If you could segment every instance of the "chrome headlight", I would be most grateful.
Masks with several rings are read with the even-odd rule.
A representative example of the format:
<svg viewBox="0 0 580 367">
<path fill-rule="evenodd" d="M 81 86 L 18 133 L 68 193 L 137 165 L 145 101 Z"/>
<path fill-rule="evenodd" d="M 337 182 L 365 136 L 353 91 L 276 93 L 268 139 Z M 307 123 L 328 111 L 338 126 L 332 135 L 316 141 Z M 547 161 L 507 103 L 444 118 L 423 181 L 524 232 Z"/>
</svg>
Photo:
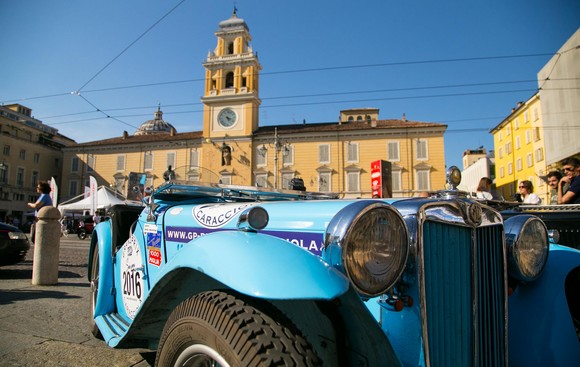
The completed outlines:
<svg viewBox="0 0 580 367">
<path fill-rule="evenodd" d="M 537 279 L 541 274 L 547 262 L 549 246 L 548 233 L 545 224 L 537 217 L 530 215 L 522 214 L 507 219 L 505 222 L 506 244 L 508 253 L 508 272 L 511 277 L 521 281 L 528 282 Z"/>
<path fill-rule="evenodd" d="M 407 227 L 402 217 L 395 208 L 383 202 L 361 200 L 344 208 L 334 216 L 329 225 L 326 232 L 323 256 L 330 264 L 344 271 L 357 291 L 366 296 L 377 296 L 387 291 L 399 278 L 407 261 L 409 244 Z"/>
</svg>

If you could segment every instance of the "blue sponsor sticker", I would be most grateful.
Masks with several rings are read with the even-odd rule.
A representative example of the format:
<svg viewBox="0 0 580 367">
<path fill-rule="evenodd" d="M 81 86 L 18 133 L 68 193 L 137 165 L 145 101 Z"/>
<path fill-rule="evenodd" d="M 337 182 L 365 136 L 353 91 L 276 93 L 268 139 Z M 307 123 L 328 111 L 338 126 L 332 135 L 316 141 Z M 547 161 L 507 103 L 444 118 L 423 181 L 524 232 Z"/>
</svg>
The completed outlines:
<svg viewBox="0 0 580 367">
<path fill-rule="evenodd" d="M 271 235 L 285 240 L 299 247 L 303 248 L 320 257 L 323 244 L 323 234 L 319 233 L 298 232 L 282 231 L 261 231 L 260 233 Z M 183 243 L 187 243 L 209 233 L 220 231 L 221 230 L 203 228 L 167 226 L 165 232 L 165 237 L 166 241 Z"/>
<path fill-rule="evenodd" d="M 147 233 L 147 248 L 151 250 L 152 249 L 156 250 L 160 249 L 161 245 L 161 233 L 162 232 L 159 231 L 152 233 L 151 232 Z"/>
</svg>

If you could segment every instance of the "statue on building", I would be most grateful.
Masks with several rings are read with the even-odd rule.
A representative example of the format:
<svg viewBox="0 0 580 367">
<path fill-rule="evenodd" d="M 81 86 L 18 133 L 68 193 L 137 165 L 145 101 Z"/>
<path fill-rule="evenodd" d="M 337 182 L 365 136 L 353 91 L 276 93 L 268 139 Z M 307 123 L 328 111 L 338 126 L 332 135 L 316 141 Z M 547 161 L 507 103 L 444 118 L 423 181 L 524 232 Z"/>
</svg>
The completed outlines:
<svg viewBox="0 0 580 367">
<path fill-rule="evenodd" d="M 224 145 L 222 148 L 222 166 L 227 166 L 231 165 L 231 147 Z"/>
</svg>

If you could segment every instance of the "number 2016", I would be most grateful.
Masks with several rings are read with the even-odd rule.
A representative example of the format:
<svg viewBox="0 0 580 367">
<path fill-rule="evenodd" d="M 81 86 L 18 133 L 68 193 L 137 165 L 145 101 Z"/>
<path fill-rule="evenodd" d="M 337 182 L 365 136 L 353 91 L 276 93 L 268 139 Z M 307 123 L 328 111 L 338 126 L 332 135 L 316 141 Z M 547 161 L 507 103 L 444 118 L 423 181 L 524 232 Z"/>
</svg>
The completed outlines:
<svg viewBox="0 0 580 367">
<path fill-rule="evenodd" d="M 134 296 L 140 299 L 142 294 L 141 289 L 140 277 L 141 279 L 140 272 L 126 271 L 122 274 L 123 280 L 123 294 L 125 295 Z"/>
</svg>

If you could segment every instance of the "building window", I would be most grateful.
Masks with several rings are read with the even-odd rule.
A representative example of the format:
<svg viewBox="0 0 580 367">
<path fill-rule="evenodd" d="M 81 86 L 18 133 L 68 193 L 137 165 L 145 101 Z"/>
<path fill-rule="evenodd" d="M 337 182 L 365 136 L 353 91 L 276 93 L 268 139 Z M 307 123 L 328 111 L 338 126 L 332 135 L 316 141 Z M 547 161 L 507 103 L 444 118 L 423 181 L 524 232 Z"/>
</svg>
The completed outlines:
<svg viewBox="0 0 580 367">
<path fill-rule="evenodd" d="M 17 169 L 16 180 L 16 186 L 21 187 L 25 186 L 24 185 L 24 168 L 19 168 Z"/>
<path fill-rule="evenodd" d="M 285 145 L 282 149 L 282 162 L 284 166 L 294 165 L 294 150 L 292 145 L 288 144 L 289 145 Z"/>
<path fill-rule="evenodd" d="M 516 120 L 515 118 L 513 122 L 514 126 L 514 130 L 518 130 L 519 128 L 519 123 L 517 117 Z"/>
<path fill-rule="evenodd" d="M 511 154 L 512 152 L 511 146 L 511 142 L 509 142 L 505 144 L 506 155 L 507 154 Z"/>
<path fill-rule="evenodd" d="M 255 177 L 255 184 L 257 187 L 261 187 L 264 188 L 268 187 L 268 180 L 267 182 L 268 175 L 265 173 L 261 174 L 256 174 Z"/>
<path fill-rule="evenodd" d="M 503 178 L 505 175 L 505 171 L 504 167 L 500 167 L 499 174 L 500 172 L 500 178 Z"/>
<path fill-rule="evenodd" d="M 539 117 L 538 110 L 539 109 L 535 108 L 533 109 L 534 121 L 537 120 L 538 120 Z"/>
<path fill-rule="evenodd" d="M 153 152 L 149 151 L 144 153 L 144 170 L 152 170 L 153 168 Z"/>
<path fill-rule="evenodd" d="M 498 151 L 499 156 L 500 160 L 503 156 L 503 149 L 501 146 Z"/>
<path fill-rule="evenodd" d="M 526 111 L 524 113 L 524 121 L 525 123 L 529 122 L 529 113 L 530 112 Z"/>
<path fill-rule="evenodd" d="M 34 163 L 38 164 L 40 160 L 40 155 L 39 153 L 35 153 L 34 156 Z"/>
<path fill-rule="evenodd" d="M 400 160 L 400 151 L 399 142 L 397 141 L 391 141 L 393 142 L 388 142 L 387 147 L 387 153 L 388 161 L 395 162 L 401 161 Z"/>
<path fill-rule="evenodd" d="M 519 157 L 516 161 L 516 169 L 517 171 L 521 171 L 523 168 L 522 163 L 522 159 L 520 158 Z"/>
<path fill-rule="evenodd" d="M 267 148 L 263 145 L 256 147 L 256 166 L 261 167 L 266 166 L 267 164 Z"/>
<path fill-rule="evenodd" d="M 26 158 L 26 151 L 25 149 L 21 149 L 19 153 L 19 159 L 21 160 L 25 160 Z"/>
<path fill-rule="evenodd" d="M 0 170 L 0 183 L 4 184 L 7 183 L 7 179 L 8 173 L 7 175 L 8 170 L 8 166 L 6 165 L 4 165 Z"/>
<path fill-rule="evenodd" d="M 543 160 L 543 148 L 537 148 L 535 152 L 536 162 L 539 162 Z"/>
<path fill-rule="evenodd" d="M 417 183 L 416 181 L 417 190 L 422 191 L 428 191 L 430 188 L 430 179 L 429 170 L 418 170 L 416 171 Z"/>
<path fill-rule="evenodd" d="M 232 177 L 231 174 L 222 174 L 220 178 L 220 183 L 223 184 L 227 185 L 231 185 L 232 181 Z"/>
<path fill-rule="evenodd" d="M 233 88 L 234 86 L 234 74 L 233 72 L 229 72 L 226 74 L 225 87 L 226 88 Z"/>
<path fill-rule="evenodd" d="M 527 167 L 532 167 L 533 165 L 533 160 L 532 155 L 530 152 L 528 155 L 527 153 L 526 159 Z"/>
<path fill-rule="evenodd" d="M 39 177 L 39 172 L 37 171 L 32 171 L 31 182 L 31 188 L 35 188 L 38 183 Z"/>
<path fill-rule="evenodd" d="M 172 166 L 174 169 L 176 166 L 176 153 L 174 152 L 168 152 L 166 156 L 166 166 Z"/>
<path fill-rule="evenodd" d="M 191 172 L 187 174 L 187 180 L 191 182 L 196 182 L 200 181 L 200 174 L 197 172 Z"/>
<path fill-rule="evenodd" d="M 358 143 L 347 142 L 347 162 L 354 163 L 354 162 L 358 162 L 359 158 L 359 152 L 358 147 L 359 147 Z"/>
<path fill-rule="evenodd" d="M 318 179 L 318 191 L 321 192 L 330 192 L 331 190 L 331 172 L 319 172 Z"/>
<path fill-rule="evenodd" d="M 511 134 L 511 130 L 510 125 L 506 125 L 505 130 L 506 128 L 506 136 L 512 135 Z"/>
<path fill-rule="evenodd" d="M 515 147 L 516 149 L 520 149 L 521 146 L 520 137 L 521 136 L 517 136 L 515 140 Z"/>
<path fill-rule="evenodd" d="M 508 168 L 508 173 L 509 175 L 513 174 L 513 165 L 510 161 L 510 163 L 508 163 L 507 170 Z"/>
<path fill-rule="evenodd" d="M 227 53 L 228 55 L 232 55 L 234 52 L 234 44 L 233 42 L 229 42 L 227 48 Z"/>
<path fill-rule="evenodd" d="M 417 160 L 427 160 L 428 158 L 428 150 L 427 141 L 425 140 L 417 140 L 417 144 L 416 157 Z"/>
<path fill-rule="evenodd" d="M 358 171 L 354 172 L 347 172 L 346 175 L 346 191 L 351 193 L 360 191 L 360 173 L 361 172 Z"/>
<path fill-rule="evenodd" d="M 526 144 L 529 144 L 531 141 L 531 133 L 529 129 L 527 131 L 526 129 L 525 136 L 525 140 Z"/>
<path fill-rule="evenodd" d="M 294 177 L 294 172 L 290 173 L 282 173 L 281 178 L 281 188 L 284 189 L 289 189 L 290 187 L 290 182 Z"/>
<path fill-rule="evenodd" d="M 535 142 L 539 141 L 541 137 L 540 136 L 540 129 L 539 127 L 535 127 L 533 131 L 533 138 Z"/>
<path fill-rule="evenodd" d="M 330 163 L 330 145 L 328 144 L 322 144 L 318 146 L 319 154 L 319 163 L 324 164 Z"/>
<path fill-rule="evenodd" d="M 501 141 L 502 139 L 502 133 L 503 132 L 499 131 L 498 136 L 498 140 Z"/>
<path fill-rule="evenodd" d="M 87 157 L 87 172 L 92 172 L 94 171 L 95 163 L 95 157 L 93 154 L 89 154 Z"/>
<path fill-rule="evenodd" d="M 80 159 L 77 157 L 73 157 L 71 160 L 71 173 L 75 173 L 79 171 Z"/>
<path fill-rule="evenodd" d="M 120 172 L 125 170 L 125 160 L 126 156 L 124 155 L 117 155 L 116 171 Z"/>
<path fill-rule="evenodd" d="M 6 156 L 10 156 L 10 145 L 4 145 L 3 150 L 3 155 Z"/>
<path fill-rule="evenodd" d="M 78 186 L 79 182 L 76 180 L 71 180 L 69 183 L 69 196 L 72 197 L 76 196 L 78 193 Z"/>
<path fill-rule="evenodd" d="M 392 176 L 392 190 L 393 192 L 402 190 L 402 179 L 401 170 L 393 170 L 391 174 Z"/>
<path fill-rule="evenodd" d="M 199 153 L 198 149 L 194 148 L 193 147 L 190 151 L 190 168 L 194 168 L 199 167 Z"/>
</svg>

